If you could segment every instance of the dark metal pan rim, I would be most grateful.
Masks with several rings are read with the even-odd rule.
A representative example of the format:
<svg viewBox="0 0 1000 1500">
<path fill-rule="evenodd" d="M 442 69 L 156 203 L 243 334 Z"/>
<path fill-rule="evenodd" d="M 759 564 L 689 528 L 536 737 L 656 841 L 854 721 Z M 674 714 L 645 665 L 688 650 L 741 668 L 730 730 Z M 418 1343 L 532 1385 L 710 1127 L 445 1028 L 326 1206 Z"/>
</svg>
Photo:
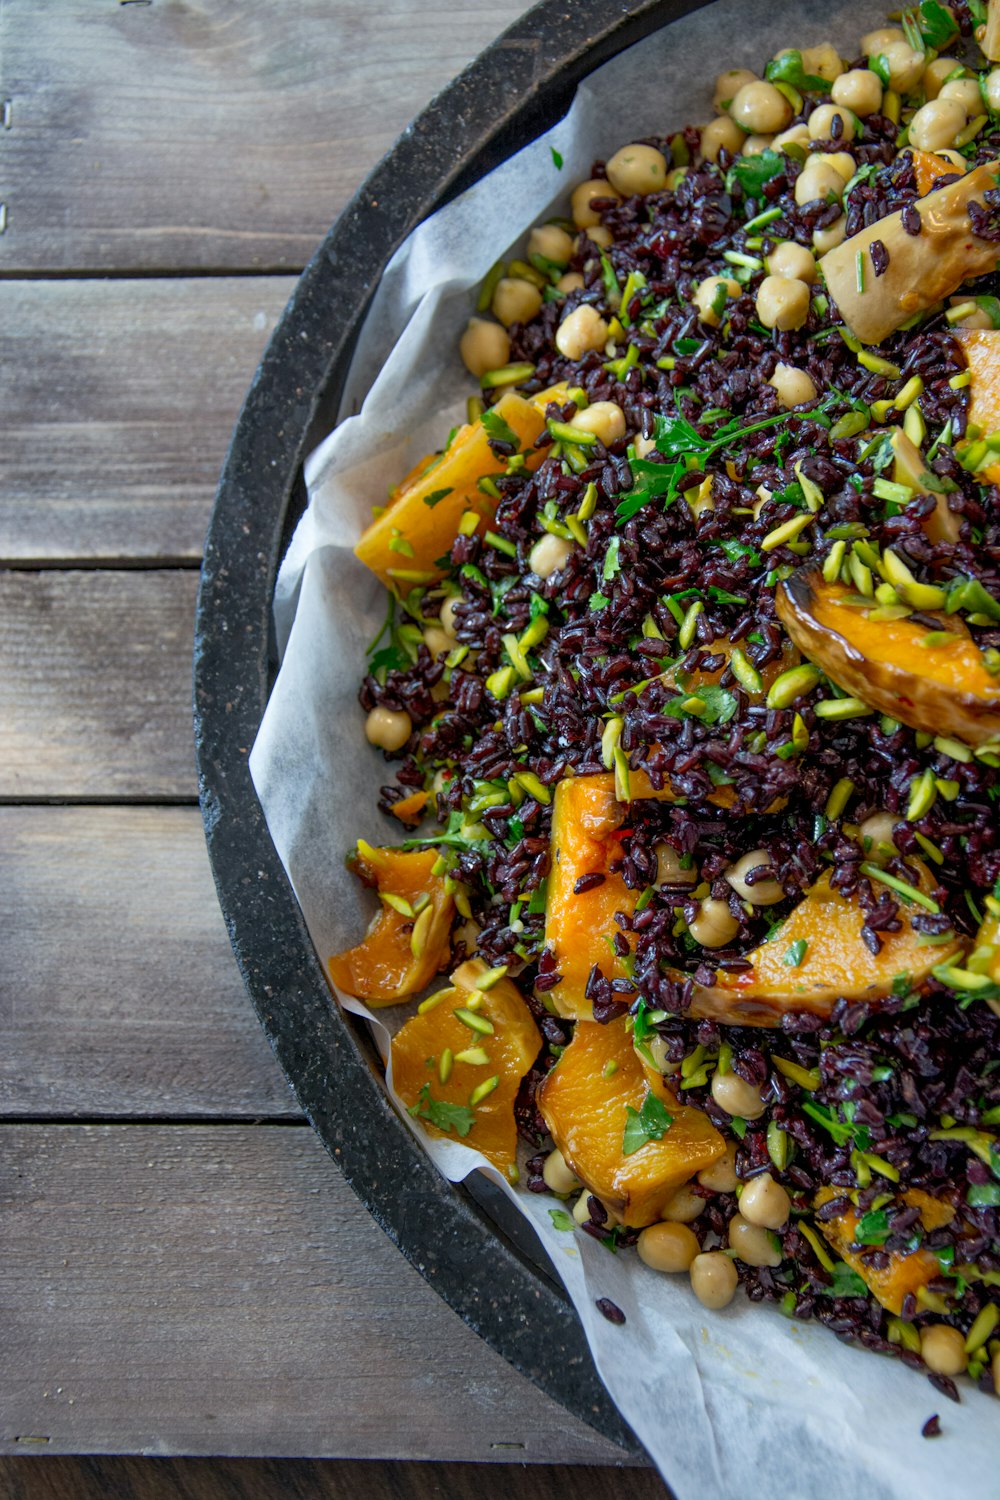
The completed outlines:
<svg viewBox="0 0 1000 1500">
<path fill-rule="evenodd" d="M 364 183 L 306 268 L 253 379 L 227 455 L 208 532 L 197 607 L 194 670 L 194 712 L 200 795 L 211 863 L 234 953 L 261 1023 L 307 1117 L 375 1219 L 444 1299 L 511 1364 L 634 1459 L 643 1453 L 597 1378 L 581 1326 L 562 1289 L 504 1233 L 467 1188 L 455 1188 L 440 1177 L 387 1101 L 367 1035 L 330 1003 L 330 993 L 292 891 L 269 836 L 249 775 L 247 759 L 264 710 L 274 671 L 270 609 L 278 562 L 304 500 L 301 466 L 305 452 L 336 409 L 352 348 L 367 311 L 369 292 L 397 247 L 421 220 L 560 118 L 582 78 L 610 57 L 707 0 L 541 0 L 428 106 Z"/>
</svg>

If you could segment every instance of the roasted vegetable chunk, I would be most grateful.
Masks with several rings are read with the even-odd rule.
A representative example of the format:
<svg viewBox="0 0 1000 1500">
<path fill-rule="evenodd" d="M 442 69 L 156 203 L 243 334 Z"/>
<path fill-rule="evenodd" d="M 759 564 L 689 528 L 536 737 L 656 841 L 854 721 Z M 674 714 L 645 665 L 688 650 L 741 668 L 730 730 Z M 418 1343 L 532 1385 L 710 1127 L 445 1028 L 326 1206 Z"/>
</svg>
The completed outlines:
<svg viewBox="0 0 1000 1500">
<path fill-rule="evenodd" d="M 918 312 L 929 309 L 967 281 L 995 269 L 997 256 L 996 245 L 974 235 L 968 214 L 971 200 L 983 205 L 983 193 L 995 187 L 1000 163 L 990 161 L 953 183 L 937 189 L 915 202 L 921 221 L 921 233 L 912 236 L 903 229 L 901 211 L 888 215 L 826 253 L 819 262 L 821 272 L 843 318 L 854 335 L 865 343 L 878 344 Z M 888 265 L 878 277 L 869 255 L 872 241 L 880 240 L 888 254 Z"/>
<path fill-rule="evenodd" d="M 452 988 L 439 991 L 398 1031 L 391 1045 L 393 1083 L 398 1094 L 432 1134 L 453 1137 L 476 1149 L 514 1180 L 517 1140 L 514 1105 L 521 1082 L 536 1058 L 543 1042 L 528 1008 L 510 979 L 496 977 L 480 959 L 462 964 L 452 976 Z"/>
<path fill-rule="evenodd" d="M 822 668 L 832 680 L 878 710 L 918 730 L 960 739 L 976 746 L 1000 735 L 1000 680 L 986 669 L 981 652 L 957 616 L 933 615 L 934 629 L 909 619 L 873 619 L 871 610 L 848 603 L 849 591 L 840 583 L 826 583 L 817 567 L 799 570 L 777 588 L 776 609 L 787 631 L 805 655 Z"/>
<path fill-rule="evenodd" d="M 538 1090 L 537 1103 L 554 1141 L 579 1179 L 629 1227 L 642 1227 L 658 1220 L 668 1199 L 677 1188 L 725 1154 L 724 1139 L 701 1110 L 678 1104 L 657 1078 L 652 1094 L 646 1072 L 634 1051 L 624 1017 L 604 1026 L 591 1021 L 579 1021 L 571 1043 Z M 653 1132 L 647 1136 L 641 1124 L 644 1106 Z M 664 1108 L 650 1110 L 649 1097 Z"/>
<path fill-rule="evenodd" d="M 411 474 L 394 493 L 383 514 L 366 528 L 354 552 L 388 587 L 433 581 L 442 575 L 436 560 L 451 551 L 463 513 L 474 512 L 480 517 L 480 531 L 492 524 L 498 501 L 479 489 L 478 480 L 503 471 L 504 463 L 489 447 L 490 436 L 508 426 L 519 444 L 529 468 L 536 466 L 542 455 L 530 451 L 544 427 L 544 417 L 534 404 L 510 391 L 499 400 L 486 417 L 459 429 L 443 456 L 417 475 Z"/>
<path fill-rule="evenodd" d="M 376 887 L 382 904 L 362 942 L 328 959 L 330 976 L 342 990 L 375 1006 L 394 1004 L 423 989 L 450 957 L 450 931 L 455 912 L 454 900 L 446 888 L 445 879 L 432 873 L 437 857 L 436 850 L 405 851 L 393 848 L 375 848 L 359 839 L 353 867 L 361 880 Z"/>
<path fill-rule="evenodd" d="M 969 422 L 979 428 L 982 436 L 993 435 L 1000 427 L 1000 330 L 956 330 L 954 335 L 961 347 L 971 378 L 970 393 Z M 976 470 L 976 475 L 981 482 L 1000 483 L 1000 462 L 994 462 Z"/>
<path fill-rule="evenodd" d="M 889 1252 L 889 1266 L 882 1268 L 872 1265 L 863 1245 L 856 1244 L 856 1234 L 871 1235 L 870 1248 L 877 1248 L 882 1222 L 878 1210 L 867 1216 L 868 1225 L 854 1208 L 849 1208 L 834 1218 L 817 1221 L 817 1226 L 838 1255 L 860 1276 L 883 1307 L 896 1316 L 900 1315 L 904 1300 L 911 1292 L 919 1301 L 921 1289 L 941 1275 L 941 1264 L 933 1252 L 919 1247 L 909 1253 Z M 923 1230 L 929 1231 L 952 1222 L 955 1213 L 949 1205 L 918 1189 L 903 1192 L 901 1200 L 889 1206 L 895 1210 L 905 1206 L 919 1209 Z M 817 1191 L 815 1202 L 817 1208 L 839 1196 L 836 1188 L 823 1187 Z"/>
<path fill-rule="evenodd" d="M 845 898 L 831 886 L 829 874 L 823 874 L 768 942 L 745 956 L 753 967 L 737 974 L 720 973 L 714 986 L 696 986 L 690 1013 L 726 1023 L 777 1027 L 784 1014 L 803 1010 L 827 1018 L 838 997 L 875 1004 L 893 994 L 893 983 L 903 974 L 914 991 L 927 981 L 934 967 L 963 950 L 959 938 L 943 946 L 922 946 L 910 918 L 921 907 L 900 901 L 900 931 L 883 933 L 881 953 L 874 957 L 861 938 L 864 915 L 858 902 Z M 934 880 L 920 860 L 911 861 L 918 875 L 917 889 L 924 893 L 934 889 Z"/>
</svg>

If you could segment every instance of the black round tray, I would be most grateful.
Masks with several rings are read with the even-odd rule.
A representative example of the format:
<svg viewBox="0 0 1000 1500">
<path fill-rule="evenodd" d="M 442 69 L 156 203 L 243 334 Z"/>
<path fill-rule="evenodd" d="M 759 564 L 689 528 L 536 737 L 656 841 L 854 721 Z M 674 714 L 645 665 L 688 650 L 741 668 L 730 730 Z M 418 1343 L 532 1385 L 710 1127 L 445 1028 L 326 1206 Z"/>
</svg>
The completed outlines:
<svg viewBox="0 0 1000 1500">
<path fill-rule="evenodd" d="M 541 0 L 429 105 L 363 184 L 305 270 L 252 382 L 224 467 L 210 525 L 198 599 L 194 669 L 195 727 L 201 802 L 211 863 L 235 956 L 262 1025 L 307 1117 L 374 1218 L 451 1306 L 504 1357 L 568 1409 L 634 1456 L 643 1452 L 597 1378 L 583 1331 L 569 1301 L 510 1217 L 479 1188 L 455 1187 L 440 1177 L 388 1103 L 368 1034 L 335 1006 L 292 890 L 272 844 L 249 774 L 248 759 L 276 670 L 271 623 L 272 592 L 280 557 L 305 503 L 302 457 L 332 423 L 355 342 L 374 287 L 395 249 L 421 220 L 555 122 L 565 111 L 580 80 L 610 57 L 670 21 L 699 8 L 707 0 Z"/>
</svg>

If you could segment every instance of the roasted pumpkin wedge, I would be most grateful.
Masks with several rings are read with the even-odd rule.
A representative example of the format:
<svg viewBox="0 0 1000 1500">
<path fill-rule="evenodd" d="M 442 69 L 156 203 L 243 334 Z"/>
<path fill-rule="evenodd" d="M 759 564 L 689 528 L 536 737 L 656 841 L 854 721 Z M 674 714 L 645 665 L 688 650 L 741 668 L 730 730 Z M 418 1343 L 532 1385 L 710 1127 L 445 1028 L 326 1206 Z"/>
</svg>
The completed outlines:
<svg viewBox="0 0 1000 1500">
<path fill-rule="evenodd" d="M 921 221 L 921 233 L 912 236 L 903 229 L 901 211 L 885 216 L 826 253 L 819 261 L 820 271 L 841 315 L 851 332 L 865 343 L 878 344 L 917 313 L 932 307 L 968 280 L 996 269 L 996 245 L 974 235 L 969 216 L 969 202 L 983 203 L 983 193 L 995 188 L 1000 162 L 988 162 L 955 182 L 938 188 L 915 202 Z M 882 274 L 877 276 L 869 253 L 874 240 L 881 241 L 889 261 Z"/>
<path fill-rule="evenodd" d="M 919 1247 L 909 1253 L 889 1252 L 889 1266 L 873 1265 L 861 1246 L 855 1246 L 855 1236 L 863 1219 L 852 1206 L 832 1219 L 817 1220 L 816 1225 L 833 1249 L 862 1279 L 876 1298 L 887 1311 L 897 1316 L 901 1313 L 904 1300 L 910 1293 L 919 1298 L 920 1290 L 941 1275 L 941 1263 L 931 1251 Z M 921 1224 L 927 1232 L 951 1223 L 955 1213 L 950 1205 L 919 1189 L 910 1189 L 890 1206 L 895 1209 L 905 1206 L 919 1209 Z M 817 1209 L 840 1195 L 840 1190 L 824 1186 L 817 1191 L 814 1202 Z M 883 1221 L 874 1215 L 874 1224 L 868 1232 L 873 1235 L 873 1248 Z"/>
<path fill-rule="evenodd" d="M 777 587 L 776 608 L 785 629 L 802 651 L 837 684 L 881 712 L 917 729 L 962 740 L 973 745 L 983 744 L 1000 734 L 1000 679 L 988 672 L 981 652 L 957 616 L 926 615 L 935 621 L 933 630 L 908 618 L 889 620 L 872 618 L 872 610 L 849 603 L 850 591 L 839 582 L 827 583 L 816 565 L 800 569 Z"/>
<path fill-rule="evenodd" d="M 962 350 L 971 379 L 969 391 L 970 399 L 968 418 L 970 423 L 978 427 L 983 436 L 995 434 L 1000 427 L 1000 330 L 954 330 L 954 335 Z M 1000 484 L 1000 462 L 995 462 L 976 470 L 976 477 L 982 482 Z"/>
<path fill-rule="evenodd" d="M 532 1015 L 514 984 L 477 959 L 463 964 L 451 975 L 452 987 L 434 994 L 399 1030 L 391 1042 L 392 1078 L 397 1094 L 432 1135 L 452 1137 L 479 1151 L 510 1178 L 516 1180 L 517 1135 L 514 1105 L 522 1080 L 536 1060 L 543 1042 Z"/>
<path fill-rule="evenodd" d="M 858 903 L 834 890 L 825 871 L 767 943 L 745 955 L 751 967 L 741 973 L 720 973 L 714 986 L 695 986 L 690 1014 L 729 1024 L 779 1027 L 785 1014 L 805 1011 L 827 1019 L 837 998 L 874 1004 L 889 997 L 901 975 L 914 991 L 928 981 L 934 968 L 961 953 L 964 945 L 958 937 L 943 945 L 922 945 L 910 919 L 919 906 L 900 900 L 900 931 L 881 934 L 883 947 L 877 956 L 872 955 L 862 940 L 863 913 Z M 919 877 L 914 886 L 925 894 L 934 889 L 934 879 L 921 861 L 909 861 Z"/>
<path fill-rule="evenodd" d="M 437 560 L 451 550 L 463 514 L 473 512 L 479 517 L 479 530 L 486 530 L 496 515 L 497 500 L 478 488 L 479 480 L 503 471 L 504 464 L 489 448 L 490 433 L 481 418 L 458 429 L 445 453 L 418 472 L 414 470 L 393 493 L 383 513 L 367 527 L 355 548 L 356 555 L 390 588 L 395 584 L 405 592 L 411 584 L 432 582 L 442 575 Z M 529 468 L 535 467 L 543 455 L 532 448 L 545 425 L 544 415 L 535 404 L 513 392 L 506 392 L 491 410 L 495 421 L 504 422 L 516 438 Z"/>
<path fill-rule="evenodd" d="M 569 1166 L 589 1189 L 629 1227 L 643 1227 L 658 1220 L 668 1199 L 681 1185 L 725 1154 L 725 1142 L 703 1111 L 677 1103 L 660 1079 L 652 1086 L 634 1049 L 624 1017 L 605 1025 L 580 1020 L 570 1044 L 540 1086 L 535 1097 L 547 1127 Z M 648 1118 L 652 1128 L 648 1135 L 643 1129 L 642 1120 Z M 655 1111 L 652 1115 L 647 1100 L 653 1098 Z"/>
<path fill-rule="evenodd" d="M 620 831 L 628 810 L 616 799 L 614 775 L 568 777 L 558 783 L 554 798 L 551 843 L 551 861 L 546 900 L 545 943 L 552 952 L 562 981 L 545 994 L 559 1015 L 569 1018 L 592 1018 L 593 1008 L 584 991 L 594 964 L 609 978 L 622 977 L 625 971 L 611 944 L 618 929 L 615 912 L 633 913 L 639 893 L 628 888 L 620 874 L 611 874 L 609 865 L 623 856 Z M 588 875 L 600 875 L 602 880 L 591 889 L 575 892 L 577 881 Z"/>
<path fill-rule="evenodd" d="M 364 939 L 357 945 L 328 959 L 329 975 L 342 990 L 377 1007 L 394 1004 L 422 990 L 447 963 L 450 956 L 450 932 L 456 906 L 443 877 L 432 873 L 438 857 L 436 850 L 406 851 L 390 847 L 376 848 L 359 839 L 352 866 L 359 879 L 377 889 L 381 904 Z"/>
</svg>

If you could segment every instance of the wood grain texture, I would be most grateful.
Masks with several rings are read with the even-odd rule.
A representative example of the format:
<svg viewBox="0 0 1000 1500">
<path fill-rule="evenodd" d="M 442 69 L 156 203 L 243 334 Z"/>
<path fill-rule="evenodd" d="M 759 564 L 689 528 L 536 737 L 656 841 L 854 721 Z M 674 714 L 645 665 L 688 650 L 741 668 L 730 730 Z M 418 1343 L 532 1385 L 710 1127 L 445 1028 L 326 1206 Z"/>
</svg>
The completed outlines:
<svg viewBox="0 0 1000 1500">
<path fill-rule="evenodd" d="M 423 105 L 527 7 L 519 0 L 436 0 L 416 8 L 412 0 L 309 0 L 275 7 L 273 0 L 157 0 L 149 5 L 70 0 L 41 5 L 35 0 L 6 0 L 0 15 L 0 97 L 10 100 L 9 128 L 4 135 L 5 232 L 0 238 L 0 270 L 300 268 L 361 180 Z"/>
<path fill-rule="evenodd" d="M 109 572 L 0 572 L 0 799 L 130 797 L 152 799 L 196 796 L 191 708 L 191 667 L 197 574 L 193 571 Z"/>
<path fill-rule="evenodd" d="M 4 1126 L 0 1128 L 0 1213 L 4 1227 L 4 1356 L 0 1366 L 0 1452 L 105 1452 L 434 1459 L 616 1462 L 621 1451 L 538 1392 L 452 1314 L 377 1228 L 307 1127 Z"/>
<path fill-rule="evenodd" d="M 185 807 L 0 807 L 0 839 L 5 875 L 0 885 L 0 932 L 4 933 L 0 983 L 0 1115 L 7 1117 L 302 1117 L 244 991 L 217 903 L 198 809 Z"/>
<path fill-rule="evenodd" d="M 4 440 L 0 453 L 0 562 L 119 561 L 167 562 L 199 560 L 218 477 L 239 408 L 265 344 L 295 284 L 291 278 L 218 278 L 162 280 L 0 282 L 0 410 L 4 415 Z"/>
<path fill-rule="evenodd" d="M 613 1469 L 579 1466 L 438 1464 L 364 1461 L 144 1459 L 95 1457 L 90 1459 L 50 1458 L 0 1460 L 0 1494 L 7 1500 L 621 1500 L 624 1491 L 631 1500 L 665 1500 L 668 1492 L 653 1470 L 630 1470 L 627 1479 Z"/>
</svg>

